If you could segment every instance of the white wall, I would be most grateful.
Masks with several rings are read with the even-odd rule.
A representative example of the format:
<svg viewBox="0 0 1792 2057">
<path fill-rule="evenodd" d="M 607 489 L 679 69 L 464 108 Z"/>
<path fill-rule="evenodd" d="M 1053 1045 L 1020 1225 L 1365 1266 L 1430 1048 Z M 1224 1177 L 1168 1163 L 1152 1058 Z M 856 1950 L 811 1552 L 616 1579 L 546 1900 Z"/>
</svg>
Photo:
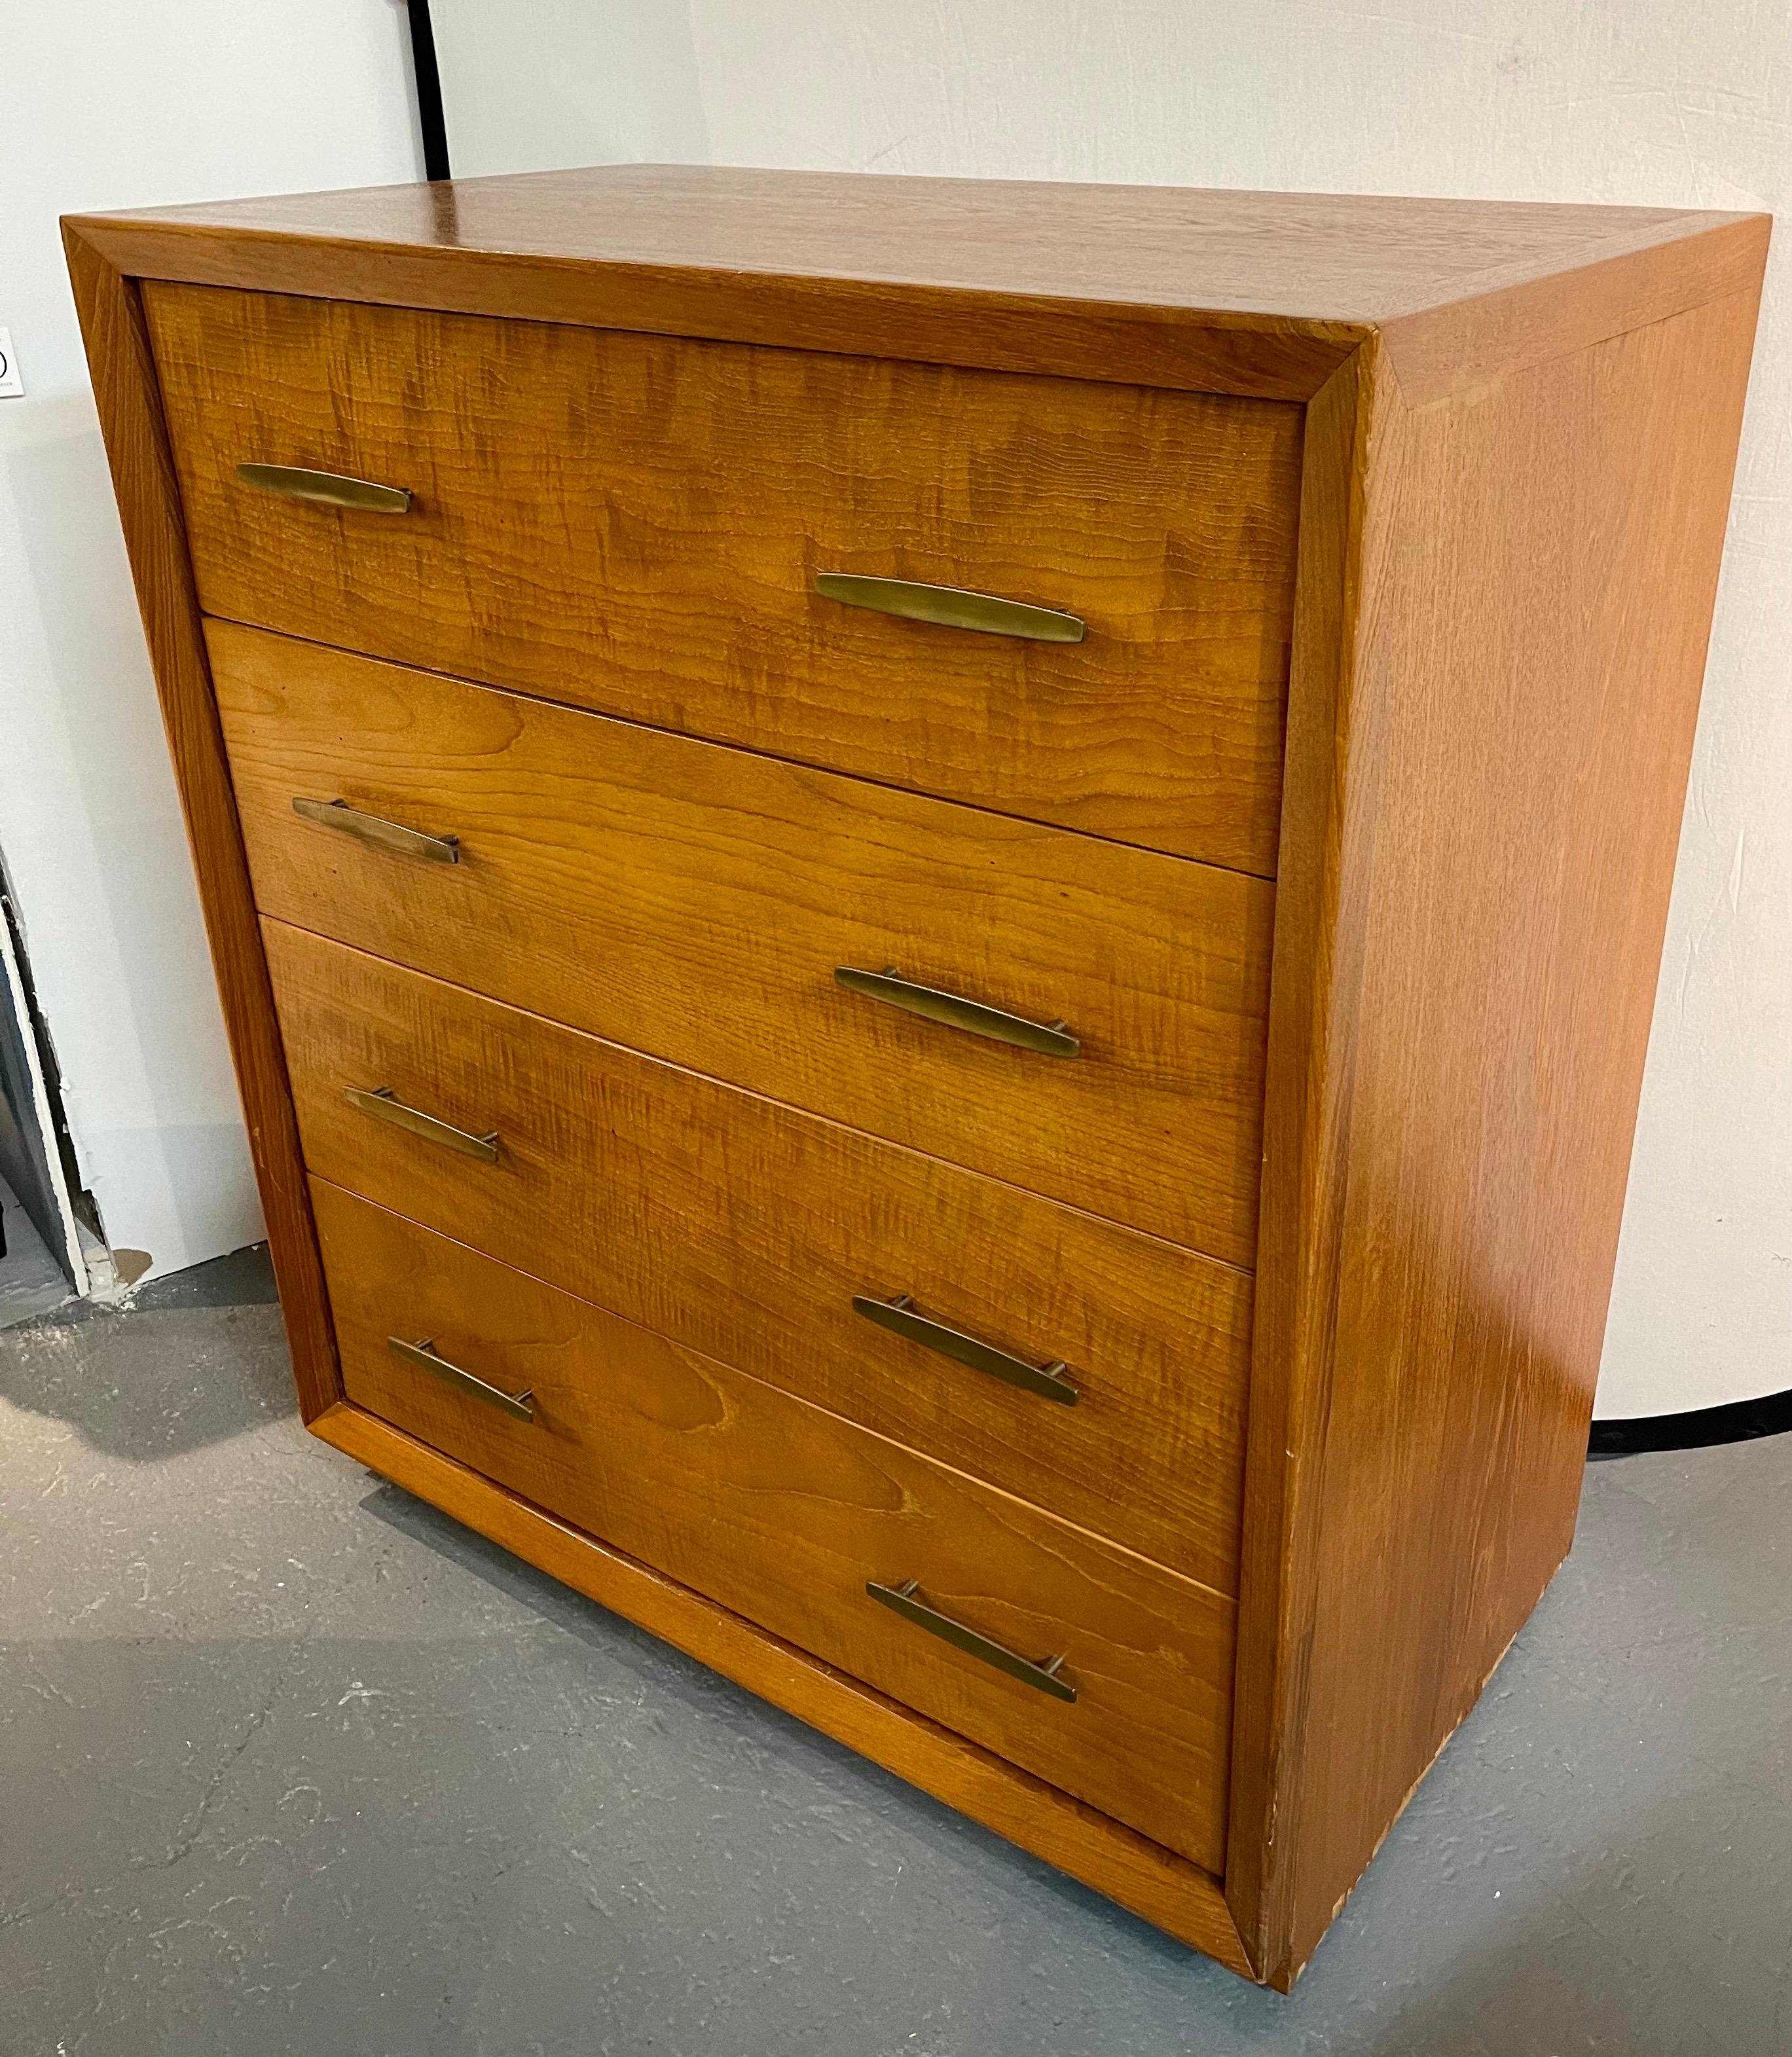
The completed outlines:
<svg viewBox="0 0 1792 2057">
<path fill-rule="evenodd" d="M 974 176 L 1092 179 L 1786 209 L 1792 167 L 1785 0 L 1413 0 L 1380 10 L 1294 0 L 434 0 L 456 168 L 462 172 L 643 157 Z M 375 0 L 187 0 L 179 7 L 66 1 L 11 12 L 0 70 L 0 321 L 11 327 L 31 397 L 0 406 L 0 832 L 67 1085 L 77 1149 L 113 1239 L 174 1268 L 256 1234 L 254 1202 L 180 829 L 54 234 L 59 212 L 415 176 L 402 9 Z M 1792 1126 L 1792 863 L 1788 308 L 1792 228 L 1781 228 L 1774 254 L 1632 1177 L 1600 1405 L 1606 1415 L 1664 1412 L 1784 1385 L 1792 1248 L 1786 1139 Z"/>
<path fill-rule="evenodd" d="M 965 176 L 1152 182 L 1786 211 L 1792 169 L 1785 0 L 1407 0 L 1376 8 L 1309 0 L 435 0 L 455 169 L 469 172 L 665 156 L 728 164 Z M 1777 231 L 1600 1389 L 1602 1415 L 1661 1413 L 1775 1390 L 1786 1385 L 1792 1246 L 1787 1137 L 1792 1134 L 1792 585 L 1788 575 L 1789 299 L 1792 223 Z"/>
<path fill-rule="evenodd" d="M 15 886 L 38 990 L 61 1064 L 76 1151 L 113 1244 L 149 1253 L 160 1273 L 256 1240 L 260 1219 L 188 857 L 84 365 L 56 222 L 60 213 L 411 179 L 419 176 L 404 10 L 391 0 L 56 0 L 56 5 L 10 6 L 0 39 L 0 324 L 10 327 L 28 397 L 0 400 L 0 842 Z"/>
<path fill-rule="evenodd" d="M 450 167 L 456 177 L 616 161 L 698 163 L 711 161 L 699 86 L 690 13 L 682 0 L 432 0 L 431 14 L 442 80 Z"/>
</svg>

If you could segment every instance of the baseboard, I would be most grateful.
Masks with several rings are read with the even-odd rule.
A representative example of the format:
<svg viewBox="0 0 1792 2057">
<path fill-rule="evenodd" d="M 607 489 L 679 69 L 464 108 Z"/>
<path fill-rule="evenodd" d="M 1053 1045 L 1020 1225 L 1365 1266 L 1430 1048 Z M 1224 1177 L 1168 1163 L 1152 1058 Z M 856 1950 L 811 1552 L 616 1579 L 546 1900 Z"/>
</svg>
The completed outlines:
<svg viewBox="0 0 1792 2057">
<path fill-rule="evenodd" d="M 1647 1453 L 1708 1447 L 1758 1438 L 1792 1431 L 1792 1389 L 1747 1400 L 1668 1414 L 1592 1421 L 1589 1436 L 1588 1459 L 1599 1460 Z"/>
</svg>

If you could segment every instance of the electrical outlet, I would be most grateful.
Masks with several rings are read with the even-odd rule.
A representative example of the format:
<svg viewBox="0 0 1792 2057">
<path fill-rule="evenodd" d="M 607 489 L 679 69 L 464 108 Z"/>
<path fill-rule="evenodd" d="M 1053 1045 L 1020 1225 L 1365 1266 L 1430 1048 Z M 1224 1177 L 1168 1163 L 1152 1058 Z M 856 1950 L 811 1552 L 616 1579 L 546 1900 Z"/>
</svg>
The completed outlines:
<svg viewBox="0 0 1792 2057">
<path fill-rule="evenodd" d="M 0 397 L 24 397 L 25 391 L 9 330 L 0 327 Z"/>
</svg>

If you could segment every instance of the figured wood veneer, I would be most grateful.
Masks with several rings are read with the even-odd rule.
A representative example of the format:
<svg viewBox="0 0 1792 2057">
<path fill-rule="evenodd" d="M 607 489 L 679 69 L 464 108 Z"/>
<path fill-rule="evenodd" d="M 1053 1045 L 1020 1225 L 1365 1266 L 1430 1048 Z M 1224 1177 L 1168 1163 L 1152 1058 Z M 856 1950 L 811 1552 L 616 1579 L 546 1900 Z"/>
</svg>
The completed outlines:
<svg viewBox="0 0 1792 2057">
<path fill-rule="evenodd" d="M 73 277 L 192 839 L 307 1419 L 320 1434 L 1251 1976 L 1285 1989 L 1533 1604 L 1572 1534 L 1768 228 L 1762 216 L 632 168 L 105 217 L 65 225 Z M 642 338 L 704 339 L 791 361 L 768 372 L 800 449 L 815 426 L 795 419 L 802 354 L 827 356 L 829 394 L 951 395 L 961 426 L 983 393 L 1033 424 L 1160 466 L 1167 501 L 1187 480 L 1147 426 L 1241 420 L 1142 391 L 1301 409 L 1298 521 L 1290 485 L 1275 533 L 1295 537 L 1279 838 L 1264 830 L 1260 773 L 1211 767 L 1211 854 L 1276 878 L 1226 1833 L 1219 1877 L 343 1399 L 265 964 L 215 709 L 138 280 L 355 304 L 240 319 L 226 418 L 277 364 L 283 338 L 437 335 L 465 317 L 604 331 L 577 360 L 692 362 Z M 1092 813 L 1056 744 L 1051 818 L 1150 842 L 1164 817 L 1160 711 L 1137 707 L 1136 756 L 1096 704 L 1090 723 Z M 1014 806 L 965 743 L 973 691 L 894 782 Z M 207 555 L 271 618 L 189 447 Z M 770 707 L 781 674 L 759 672 L 755 744 L 771 731 L 835 750 L 831 719 Z M 173 291 L 188 428 L 204 381 L 189 340 L 204 296 Z M 703 732 L 714 684 L 685 648 L 689 697 L 651 703 Z M 389 593 L 323 608 L 317 632 L 391 621 Z M 486 607 L 437 566 L 438 598 L 452 622 Z M 882 672 L 886 715 L 903 720 L 912 680 Z M 295 559 L 314 594 L 330 590 L 315 539 Z M 866 720 L 842 721 L 840 748 L 881 748 Z M 1128 497 L 1124 531 L 1137 545 L 1148 510 Z M 971 505 L 942 461 L 936 477 L 961 515 Z M 804 692 L 822 675 L 795 636 Z M 1067 546 L 1100 585 L 1088 537 Z"/>
<path fill-rule="evenodd" d="M 1247 1266 L 1254 1262 L 1273 889 L 1264 881 L 1013 821 L 213 621 L 207 641 L 257 902 L 265 914 Z M 1066 1018 L 1083 1046 L 1073 1061 L 1028 1052 L 872 1003 L 835 983 L 834 968 L 893 965 L 910 978 L 1045 1024 Z M 458 864 L 422 863 L 321 829 L 293 812 L 295 795 L 332 799 L 459 842 Z"/>
<path fill-rule="evenodd" d="M 1191 858 L 1266 874 L 1275 864 L 1301 417 L 1287 404 L 512 323 L 159 285 L 145 296 L 201 602 L 207 612 Z M 918 581 L 1020 600 L 1085 618 L 1083 641 L 1048 644 L 902 621 L 822 597 L 813 581 L 826 570 Z M 261 493 L 236 475 L 242 461 L 307 466 L 409 489 L 409 513 L 374 521 Z"/>
<path fill-rule="evenodd" d="M 272 921 L 265 935 L 306 1160 L 314 1171 L 683 1344 L 728 1361 L 1116 1539 L 1226 1594 L 1236 1586 L 1251 1296 L 1249 1274 L 950 1164 L 704 1079 Z M 890 1299 L 906 1292 L 926 1314 L 1038 1365 L 1063 1358 L 1081 1396 L 1074 1409 L 1050 1402 L 891 1335 L 853 1312 L 855 1294 Z M 356 1111 L 345 1091 L 381 1087 L 458 1128 L 500 1139 L 495 1163 L 466 1158 Z"/>
<path fill-rule="evenodd" d="M 313 1191 L 350 1400 L 716 1600 L 1213 1870 L 1222 1862 L 1234 1612 L 1228 1601 L 740 1373 L 676 1346 L 317 1181 Z M 1067 1703 L 957 1653 L 877 1605 L 865 1586 L 918 1579 L 930 1604 L 1029 1658 L 1063 1655 L 1077 1697 Z M 536 1418 L 520 1422 L 399 1360 L 387 1346 L 394 1330 L 507 1391 L 529 1391 Z"/>
</svg>

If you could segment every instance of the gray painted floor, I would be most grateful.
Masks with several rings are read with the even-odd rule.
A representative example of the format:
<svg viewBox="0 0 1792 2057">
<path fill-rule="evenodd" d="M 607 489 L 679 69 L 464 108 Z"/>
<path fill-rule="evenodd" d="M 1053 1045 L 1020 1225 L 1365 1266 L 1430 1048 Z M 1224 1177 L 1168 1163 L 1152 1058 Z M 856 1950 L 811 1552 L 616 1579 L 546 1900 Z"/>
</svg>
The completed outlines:
<svg viewBox="0 0 1792 2057">
<path fill-rule="evenodd" d="M 1226 2057 L 1235 2051 L 1343 2057 L 1783 2057 L 1788 2036 L 1787 1513 L 1792 1438 L 1593 1467 L 1576 1551 L 1476 1713 L 1446 1752 L 1290 2000 L 1257 1992 L 523 1567 L 302 1434 L 292 1415 L 276 1311 L 252 1262 L 212 1276 L 227 1303 L 94 1313 L 0 1336 L 0 2048 L 6 2057 Z"/>
</svg>

